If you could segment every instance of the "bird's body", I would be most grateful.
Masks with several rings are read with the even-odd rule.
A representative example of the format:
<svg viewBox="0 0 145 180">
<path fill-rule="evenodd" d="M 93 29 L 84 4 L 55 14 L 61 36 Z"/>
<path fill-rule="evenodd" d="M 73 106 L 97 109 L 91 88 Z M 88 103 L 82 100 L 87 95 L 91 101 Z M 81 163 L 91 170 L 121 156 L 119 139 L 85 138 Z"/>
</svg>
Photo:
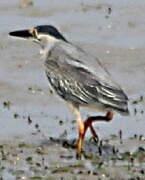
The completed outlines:
<svg viewBox="0 0 145 180">
<path fill-rule="evenodd" d="M 79 106 L 86 106 L 98 109 L 106 110 L 108 109 L 115 110 L 121 113 L 128 113 L 127 104 L 127 97 L 122 90 L 119 85 L 114 82 L 109 74 L 105 68 L 103 67 L 98 59 L 90 55 L 81 49 L 72 44 L 58 41 L 51 48 L 47 53 L 45 63 L 47 76 L 52 86 L 60 96 L 68 102 L 75 104 Z"/>
<path fill-rule="evenodd" d="M 78 123 L 79 131 L 79 136 L 77 146 L 77 154 L 81 153 L 83 140 L 88 127 L 90 128 L 93 138 L 97 139 L 98 137 L 92 125 L 93 122 L 98 120 L 105 121 L 110 121 L 113 117 L 112 111 L 116 111 L 122 114 L 128 114 L 128 99 L 124 92 L 118 84 L 114 82 L 107 70 L 103 66 L 99 60 L 95 57 L 85 52 L 85 51 L 66 40 L 63 36 L 55 27 L 48 25 L 44 25 L 42 26 L 38 26 L 30 30 L 15 31 L 10 33 L 10 35 L 27 39 L 31 39 L 36 42 L 40 44 L 42 51 L 41 51 L 45 56 L 45 62 L 46 74 L 50 83 L 55 90 L 57 94 L 61 97 L 68 103 L 71 108 L 71 110 L 75 116 Z M 90 117 L 84 122 L 82 121 L 79 109 L 80 106 L 107 111 L 106 116 L 102 116 Z"/>
</svg>

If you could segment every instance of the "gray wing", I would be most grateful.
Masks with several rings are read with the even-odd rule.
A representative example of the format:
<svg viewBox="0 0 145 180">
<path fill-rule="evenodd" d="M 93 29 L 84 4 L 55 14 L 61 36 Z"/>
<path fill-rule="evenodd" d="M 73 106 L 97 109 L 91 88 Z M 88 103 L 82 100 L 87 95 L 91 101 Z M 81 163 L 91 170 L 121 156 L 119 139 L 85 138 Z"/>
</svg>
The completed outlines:
<svg viewBox="0 0 145 180">
<path fill-rule="evenodd" d="M 52 49 L 51 53 L 48 57 L 45 64 L 47 65 L 46 72 L 49 80 L 52 85 L 56 90 L 58 94 L 66 100 L 75 103 L 88 105 L 95 106 L 99 104 L 102 106 L 118 111 L 122 113 L 128 113 L 128 109 L 127 104 L 128 98 L 120 87 L 112 80 L 110 75 L 97 59 L 92 57 L 87 54 L 82 50 L 74 46 L 70 45 L 70 48 L 63 46 L 59 47 L 59 46 Z"/>
</svg>

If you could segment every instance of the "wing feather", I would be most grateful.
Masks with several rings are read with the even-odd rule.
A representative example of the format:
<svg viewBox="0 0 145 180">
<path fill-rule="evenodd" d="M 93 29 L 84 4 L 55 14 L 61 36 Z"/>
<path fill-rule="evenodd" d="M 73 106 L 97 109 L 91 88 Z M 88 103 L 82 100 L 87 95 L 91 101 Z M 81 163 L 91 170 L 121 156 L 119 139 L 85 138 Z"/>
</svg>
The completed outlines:
<svg viewBox="0 0 145 180">
<path fill-rule="evenodd" d="M 97 59 L 87 55 L 83 50 L 71 45 L 69 50 L 65 49 L 65 47 L 55 47 L 51 52 L 51 56 L 47 56 L 46 63 L 45 62 L 47 75 L 52 85 L 61 96 L 68 101 L 74 102 L 80 104 L 97 105 L 98 103 L 107 108 L 113 109 L 122 113 L 128 113 L 128 104 L 127 106 L 128 99 L 126 95 L 119 85 L 114 82 L 111 77 L 109 73 L 105 70 Z M 50 64 L 53 64 L 55 62 L 56 65 L 50 67 Z M 52 79 L 57 82 L 52 83 Z"/>
</svg>

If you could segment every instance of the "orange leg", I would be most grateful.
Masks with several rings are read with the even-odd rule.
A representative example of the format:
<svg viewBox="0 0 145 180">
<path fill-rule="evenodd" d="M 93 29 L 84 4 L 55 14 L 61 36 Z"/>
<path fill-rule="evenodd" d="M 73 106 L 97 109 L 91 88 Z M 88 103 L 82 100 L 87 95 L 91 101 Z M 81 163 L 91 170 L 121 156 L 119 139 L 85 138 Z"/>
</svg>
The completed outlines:
<svg viewBox="0 0 145 180">
<path fill-rule="evenodd" d="M 88 128 L 90 128 L 91 133 L 93 138 L 95 141 L 96 142 L 100 141 L 99 140 L 98 135 L 97 135 L 93 126 L 92 123 L 96 121 L 104 121 L 109 122 L 111 119 L 112 121 L 113 115 L 112 111 L 108 111 L 106 114 L 106 116 L 96 116 L 88 117 L 85 122 L 79 122 L 79 137 L 77 143 L 77 156 L 75 157 L 80 158 L 80 153 L 82 152 L 82 148 L 85 135 Z"/>
</svg>

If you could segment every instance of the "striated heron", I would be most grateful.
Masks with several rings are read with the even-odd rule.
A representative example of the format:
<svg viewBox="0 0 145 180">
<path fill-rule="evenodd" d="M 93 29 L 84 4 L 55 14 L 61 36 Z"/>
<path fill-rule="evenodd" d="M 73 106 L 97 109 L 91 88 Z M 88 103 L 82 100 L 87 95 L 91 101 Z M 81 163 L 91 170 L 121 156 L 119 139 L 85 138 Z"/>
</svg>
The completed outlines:
<svg viewBox="0 0 145 180">
<path fill-rule="evenodd" d="M 116 111 L 120 113 L 125 115 L 129 114 L 128 107 L 128 99 L 126 95 L 118 84 L 114 82 L 107 70 L 102 66 L 101 62 L 97 58 L 90 55 L 83 50 L 67 40 L 56 28 L 50 25 L 40 25 L 28 30 L 23 30 L 10 32 L 9 35 L 26 39 L 32 40 L 40 44 L 41 48 L 41 53 L 45 54 L 45 60 L 46 74 L 50 83 L 58 95 L 64 99 L 68 104 L 77 121 L 78 125 L 79 134 L 76 151 L 77 153 L 77 157 L 79 157 L 82 150 L 83 142 L 87 129 L 90 128 L 91 133 L 94 140 L 98 142 L 98 137 L 92 124 L 93 122 L 98 121 L 108 121 L 112 120 L 113 116 L 113 111 Z M 79 106 L 91 108 L 102 111 L 106 111 L 106 116 L 95 116 L 89 117 L 84 121 L 82 120 L 79 108 L 81 107 Z"/>
</svg>

